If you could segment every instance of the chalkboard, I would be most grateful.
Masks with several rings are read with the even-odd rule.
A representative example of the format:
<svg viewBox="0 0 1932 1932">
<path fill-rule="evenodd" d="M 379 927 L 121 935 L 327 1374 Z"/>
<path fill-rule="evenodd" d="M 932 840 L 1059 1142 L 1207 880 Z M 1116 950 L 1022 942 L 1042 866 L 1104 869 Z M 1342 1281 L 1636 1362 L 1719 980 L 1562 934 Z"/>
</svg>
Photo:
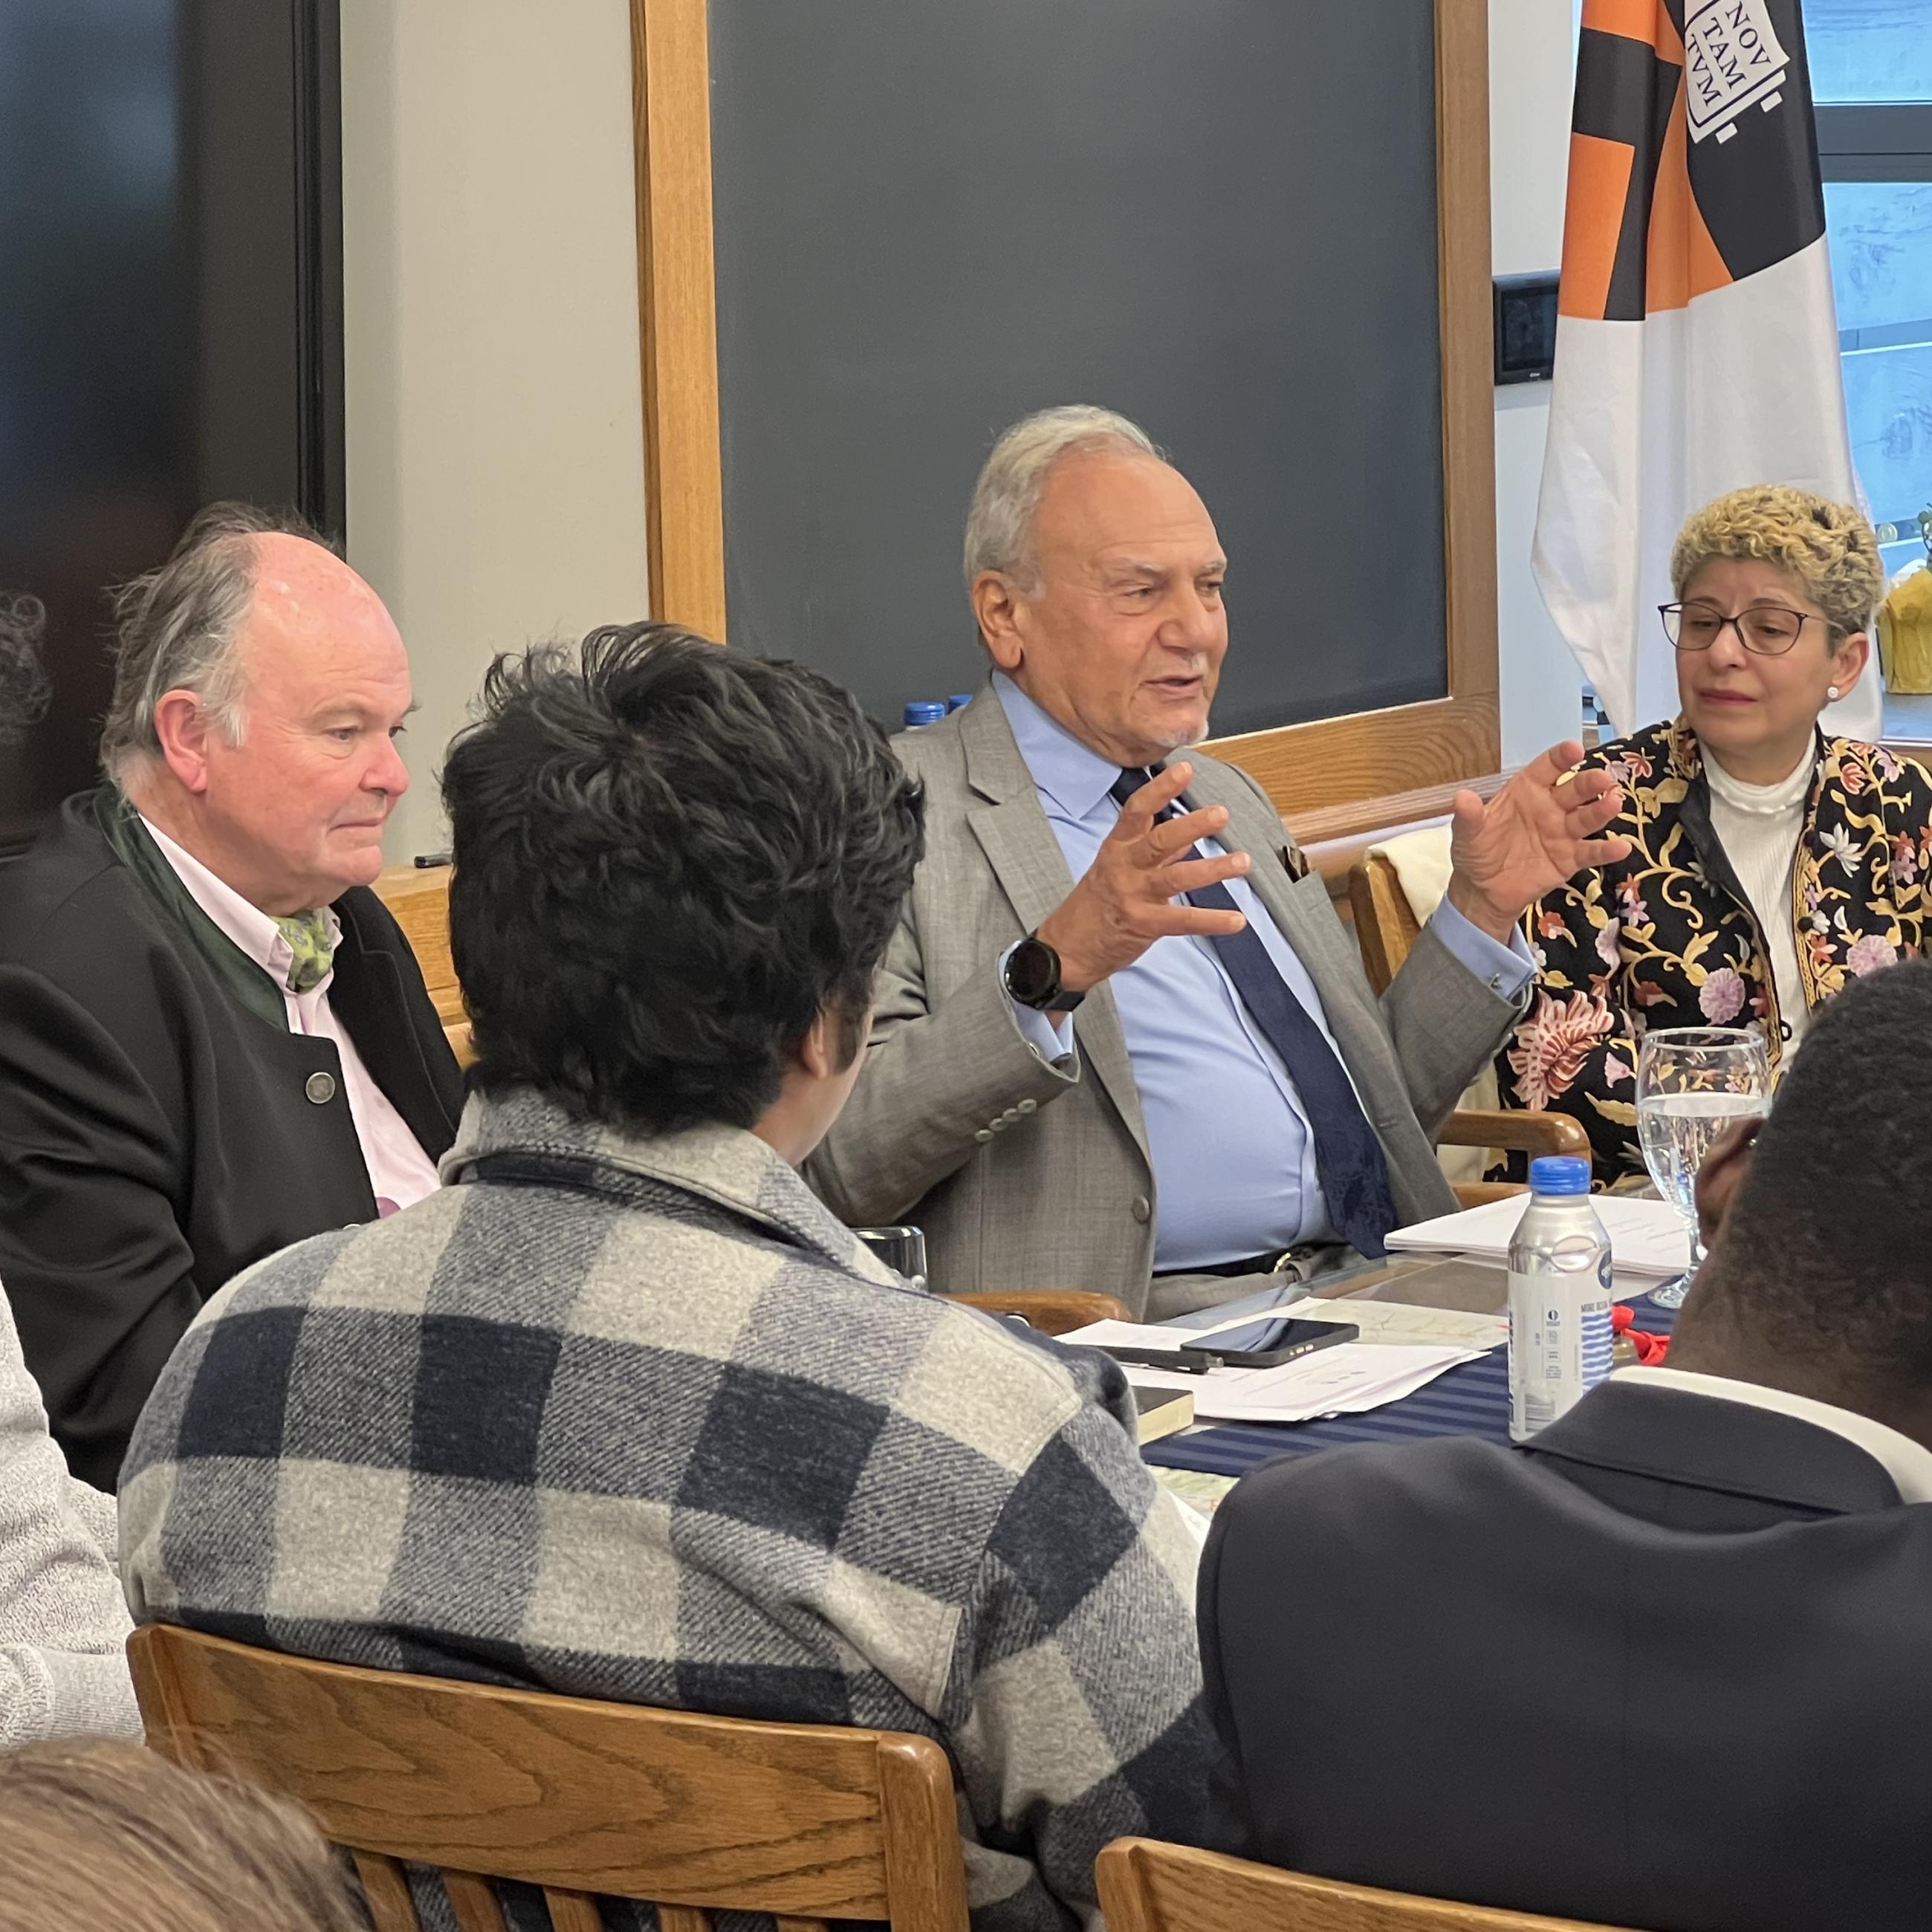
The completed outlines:
<svg viewBox="0 0 1932 1932">
<path fill-rule="evenodd" d="M 710 0 L 713 196 L 728 613 L 734 645 L 808 662 L 853 688 L 877 716 L 896 721 L 903 702 L 970 688 L 985 669 L 960 574 L 961 530 L 974 476 L 999 430 L 1032 408 L 1071 401 L 1106 404 L 1138 420 L 1201 489 L 1228 550 L 1232 642 L 1213 724 L 1222 734 L 1444 696 L 1447 684 L 1432 6 L 1413 0 Z"/>
</svg>

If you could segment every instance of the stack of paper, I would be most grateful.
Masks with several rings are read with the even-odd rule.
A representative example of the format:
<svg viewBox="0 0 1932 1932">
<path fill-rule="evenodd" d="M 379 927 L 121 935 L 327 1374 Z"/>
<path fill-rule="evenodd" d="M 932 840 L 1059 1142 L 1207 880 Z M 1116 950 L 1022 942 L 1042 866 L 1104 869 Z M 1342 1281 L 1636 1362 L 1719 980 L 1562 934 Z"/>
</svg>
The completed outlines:
<svg viewBox="0 0 1932 1932">
<path fill-rule="evenodd" d="M 1598 1195 L 1590 1198 L 1610 1239 L 1616 1273 L 1653 1281 L 1682 1273 L 1688 1262 L 1688 1234 L 1684 1220 L 1669 1203 L 1640 1198 Z M 1527 1197 L 1508 1197 L 1398 1230 L 1388 1236 L 1389 1250 L 1458 1253 L 1507 1262 L 1509 1244 L 1527 1203 Z"/>
<path fill-rule="evenodd" d="M 1298 1318 L 1352 1323 L 1358 1328 L 1360 1342 L 1388 1345 L 1413 1345 L 1462 1348 L 1484 1352 L 1507 1343 L 1509 1325 L 1507 1314 L 1490 1314 L 1348 1298 L 1326 1298 L 1309 1297 L 1277 1312 Z"/>
<path fill-rule="evenodd" d="M 1361 1413 L 1400 1400 L 1459 1364 L 1477 1358 L 1481 1348 L 1357 1342 L 1325 1347 L 1274 1368 L 1218 1368 L 1198 1376 L 1130 1364 L 1122 1364 L 1130 1381 L 1136 1385 L 1191 1389 L 1197 1420 L 1285 1423 L 1306 1421 L 1333 1414 Z M 1064 1336 L 1062 1340 L 1074 1344 L 1169 1350 L 1210 1344 L 1211 1334 L 1163 1326 L 1103 1321 Z"/>
</svg>

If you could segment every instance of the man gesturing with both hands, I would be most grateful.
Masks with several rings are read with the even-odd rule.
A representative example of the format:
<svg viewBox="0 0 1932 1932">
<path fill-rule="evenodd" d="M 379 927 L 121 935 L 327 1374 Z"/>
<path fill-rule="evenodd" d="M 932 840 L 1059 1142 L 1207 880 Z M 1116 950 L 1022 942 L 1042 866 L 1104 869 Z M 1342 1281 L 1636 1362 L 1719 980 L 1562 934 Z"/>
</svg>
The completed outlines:
<svg viewBox="0 0 1932 1932">
<path fill-rule="evenodd" d="M 1104 411 L 1048 410 L 1010 429 L 986 462 L 968 520 L 966 575 L 994 676 L 971 705 L 898 746 L 926 790 L 928 850 L 880 978 L 873 1042 L 851 1102 L 809 1169 L 815 1186 L 849 1222 L 912 1221 L 925 1228 L 934 1284 L 946 1290 L 1082 1286 L 1119 1294 L 1156 1317 L 1236 1298 L 1288 1264 L 1312 1273 L 1353 1251 L 1376 1256 L 1391 1228 L 1454 1207 L 1429 1138 L 1514 1022 L 1532 964 L 1516 926 L 1528 902 L 1582 867 L 1621 856 L 1622 842 L 1597 836 L 1616 811 L 1615 785 L 1601 773 L 1563 782 L 1581 747 L 1561 745 L 1523 770 L 1490 802 L 1458 796 L 1449 896 L 1382 1001 L 1366 985 L 1354 945 L 1259 787 L 1238 769 L 1182 749 L 1202 740 L 1228 638 L 1224 557 L 1206 507 L 1135 426 Z"/>
</svg>

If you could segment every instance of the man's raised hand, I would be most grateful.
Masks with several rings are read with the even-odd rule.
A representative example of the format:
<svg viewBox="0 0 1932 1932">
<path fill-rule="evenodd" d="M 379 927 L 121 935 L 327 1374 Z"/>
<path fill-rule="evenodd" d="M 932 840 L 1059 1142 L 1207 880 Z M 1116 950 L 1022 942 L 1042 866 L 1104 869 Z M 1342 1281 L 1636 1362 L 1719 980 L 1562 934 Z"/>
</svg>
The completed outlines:
<svg viewBox="0 0 1932 1932">
<path fill-rule="evenodd" d="M 1580 742 L 1568 741 L 1552 748 L 1517 772 L 1486 805 L 1472 791 L 1458 792 L 1452 806 L 1450 901 L 1474 925 L 1504 940 L 1532 904 L 1587 867 L 1617 863 L 1632 849 L 1626 838 L 1598 836 L 1622 809 L 1622 798 L 1615 780 L 1605 771 L 1575 772 L 1584 752 Z"/>
<path fill-rule="evenodd" d="M 1228 812 L 1219 806 L 1197 809 L 1156 825 L 1156 815 L 1178 798 L 1192 778 L 1192 766 L 1182 761 L 1159 772 L 1128 800 L 1087 873 L 1039 929 L 1038 937 L 1055 950 L 1061 962 L 1061 984 L 1068 991 L 1084 992 L 1137 959 L 1156 939 L 1166 936 L 1227 934 L 1241 930 L 1246 922 L 1238 911 L 1192 907 L 1179 900 L 1179 895 L 1246 874 L 1251 866 L 1247 854 L 1196 856 L 1196 842 L 1218 835 L 1227 825 Z"/>
</svg>

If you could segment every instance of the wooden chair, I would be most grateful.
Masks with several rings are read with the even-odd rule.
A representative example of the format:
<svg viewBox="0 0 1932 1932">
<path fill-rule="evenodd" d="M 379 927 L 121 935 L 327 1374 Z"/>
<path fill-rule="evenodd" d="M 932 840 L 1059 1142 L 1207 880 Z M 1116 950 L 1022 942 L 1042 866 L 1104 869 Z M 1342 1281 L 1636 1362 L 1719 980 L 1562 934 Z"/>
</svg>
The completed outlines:
<svg viewBox="0 0 1932 1932">
<path fill-rule="evenodd" d="M 1339 1882 L 1154 1840 L 1130 1838 L 1115 1840 L 1101 1850 L 1096 1866 L 1099 1896 L 1110 1932 L 1606 1932 L 1575 1921 L 1484 1907 Z"/>
<path fill-rule="evenodd" d="M 1366 976 L 1378 996 L 1386 991 L 1420 935 L 1420 926 L 1390 860 L 1372 851 L 1350 869 L 1348 888 L 1357 938 Z M 1579 1122 L 1566 1114 L 1513 1109 L 1462 1109 L 1454 1114 L 1435 1136 L 1438 1146 L 1488 1148 L 1538 1155 L 1591 1154 L 1588 1136 Z M 1522 1192 L 1520 1185 L 1472 1182 L 1457 1185 L 1455 1192 L 1466 1208 Z"/>
<path fill-rule="evenodd" d="M 541 1886 L 555 1932 L 602 1932 L 596 1895 L 656 1901 L 663 1932 L 709 1932 L 715 1910 L 769 1911 L 784 1932 L 825 1932 L 826 1919 L 886 1922 L 896 1932 L 967 1932 L 968 1921 L 952 1778 L 945 1754 L 930 1739 L 884 1732 L 723 1719 L 314 1662 L 160 1624 L 136 1630 L 128 1651 L 149 1744 L 177 1763 L 231 1776 L 301 1802 L 330 1840 L 348 1850 L 362 1878 L 376 1932 L 419 1932 L 403 1862 L 439 1868 L 463 1932 L 504 1932 L 493 1877 Z"/>
<path fill-rule="evenodd" d="M 1420 935 L 1420 927 L 1391 862 L 1378 853 L 1371 852 L 1348 871 L 1348 895 L 1358 944 L 1367 976 L 1377 997 L 1385 992 Z"/>
<path fill-rule="evenodd" d="M 944 1298 L 995 1314 L 1018 1314 L 1042 1333 L 1056 1336 L 1100 1320 L 1130 1321 L 1131 1312 L 1122 1300 L 1102 1292 L 1066 1289 L 1043 1289 L 1029 1291 L 962 1292 Z"/>
<path fill-rule="evenodd" d="M 1587 1133 L 1580 1122 L 1567 1114 L 1514 1109 L 1465 1109 L 1456 1111 L 1438 1130 L 1434 1138 L 1438 1146 L 1475 1147 L 1522 1152 L 1532 1158 L 1548 1154 L 1588 1157 L 1592 1150 Z M 1522 1193 L 1526 1190 L 1517 1184 L 1463 1183 L 1456 1184 L 1454 1190 L 1461 1205 L 1466 1208 Z"/>
</svg>

